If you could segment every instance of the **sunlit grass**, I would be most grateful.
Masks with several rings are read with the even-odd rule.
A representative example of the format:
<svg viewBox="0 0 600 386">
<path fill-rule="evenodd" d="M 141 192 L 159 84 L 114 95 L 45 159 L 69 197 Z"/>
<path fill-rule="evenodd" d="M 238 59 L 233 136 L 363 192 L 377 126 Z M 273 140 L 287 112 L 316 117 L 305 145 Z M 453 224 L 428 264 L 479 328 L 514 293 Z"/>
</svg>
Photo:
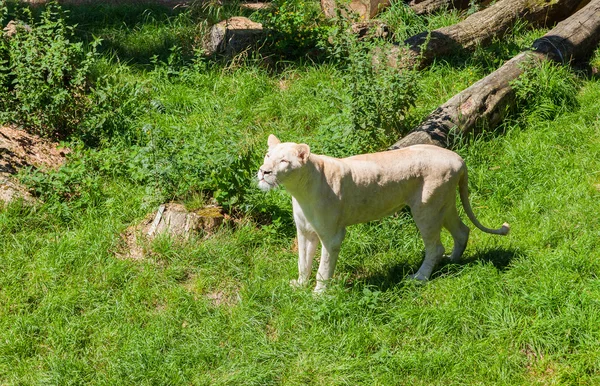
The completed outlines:
<svg viewBox="0 0 600 386">
<path fill-rule="evenodd" d="M 404 384 L 425 385 L 474 384 L 597 384 L 600 380 L 600 284 L 598 280 L 600 247 L 600 81 L 583 78 L 576 108 L 561 111 L 553 121 L 535 115 L 530 119 L 513 118 L 500 132 L 467 137 L 457 151 L 468 161 L 472 207 L 483 224 L 495 227 L 508 220 L 512 233 L 504 238 L 473 231 L 462 262 L 441 264 L 427 284 L 408 281 L 405 276 L 417 269 L 424 253 L 421 238 L 407 210 L 381 221 L 350 227 L 332 285 L 324 296 L 315 298 L 310 289 L 293 290 L 287 283 L 298 274 L 289 196 L 280 190 L 266 194 L 254 189 L 252 176 L 247 176 L 249 215 L 224 227 L 208 239 L 194 238 L 184 241 L 160 237 L 149 243 L 144 260 L 123 259 L 121 234 L 156 208 L 159 199 L 134 175 L 141 166 L 137 155 L 142 144 L 129 147 L 119 142 L 72 157 L 88 167 L 94 194 L 26 206 L 16 202 L 0 210 L 0 384 L 292 384 Z M 260 161 L 269 132 L 283 139 L 306 142 L 317 152 L 328 147 L 322 128 L 347 123 L 343 110 L 347 97 L 337 68 L 330 64 L 290 66 L 283 72 L 270 72 L 252 63 L 233 69 L 211 64 L 202 71 L 165 76 L 162 70 L 132 71 L 126 75 L 145 84 L 162 107 L 141 117 L 135 126 L 141 133 L 147 124 L 160 129 L 164 140 L 174 144 L 170 166 L 182 165 L 174 183 L 187 187 L 205 153 L 229 139 L 237 156 L 241 149 Z M 495 57 L 493 52 L 478 52 L 472 60 L 457 66 L 453 61 L 435 63 L 418 79 L 422 94 L 407 118 L 416 124 L 436 106 L 491 71 L 494 65 L 477 57 Z M 262 210 L 271 224 L 259 225 L 252 210 Z M 204 198 L 192 195 L 189 205 L 199 205 Z M 141 27 L 134 41 L 143 41 L 145 27 Z M 444 233 L 444 243 L 449 251 L 451 239 Z"/>
</svg>

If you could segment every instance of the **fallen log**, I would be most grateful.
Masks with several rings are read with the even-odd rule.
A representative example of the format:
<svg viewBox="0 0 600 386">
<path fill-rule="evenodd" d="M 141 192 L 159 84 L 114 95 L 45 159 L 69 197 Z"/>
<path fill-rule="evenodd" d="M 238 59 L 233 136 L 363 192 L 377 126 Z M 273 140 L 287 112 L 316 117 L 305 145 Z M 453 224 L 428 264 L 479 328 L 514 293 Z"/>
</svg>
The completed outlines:
<svg viewBox="0 0 600 386">
<path fill-rule="evenodd" d="M 499 37 L 506 33 L 518 20 L 524 20 L 534 27 L 542 27 L 553 24 L 564 19 L 573 13 L 583 0 L 557 0 L 553 1 L 533 0 L 500 0 L 494 4 L 482 10 L 471 15 L 464 20 L 456 24 L 431 31 L 420 33 L 409 38 L 404 41 L 404 46 L 398 45 L 392 46 L 386 53 L 388 65 L 394 68 L 421 68 L 427 65 L 435 58 L 455 53 L 460 50 L 470 50 L 481 44 L 487 44 L 495 37 Z"/>
<path fill-rule="evenodd" d="M 388 149 L 395 149 L 412 145 L 425 143 L 448 147 L 452 144 L 454 135 L 467 133 L 477 126 L 494 127 L 501 121 L 509 107 L 514 104 L 514 93 L 510 83 L 520 76 L 528 64 L 551 60 L 566 64 L 584 59 L 592 54 L 600 41 L 600 0 L 593 0 L 569 18 L 562 22 L 542 37 L 534 41 L 532 50 L 523 52 L 510 60 L 497 70 L 453 97 L 434 111 L 417 127 L 406 136 L 395 143 Z"/>
<path fill-rule="evenodd" d="M 411 0 L 407 5 L 418 15 L 430 14 L 440 10 L 449 9 L 467 10 L 471 6 L 472 0 Z M 487 1 L 473 1 L 474 4 L 482 3 L 486 4 L 490 2 L 486 0 Z"/>
</svg>

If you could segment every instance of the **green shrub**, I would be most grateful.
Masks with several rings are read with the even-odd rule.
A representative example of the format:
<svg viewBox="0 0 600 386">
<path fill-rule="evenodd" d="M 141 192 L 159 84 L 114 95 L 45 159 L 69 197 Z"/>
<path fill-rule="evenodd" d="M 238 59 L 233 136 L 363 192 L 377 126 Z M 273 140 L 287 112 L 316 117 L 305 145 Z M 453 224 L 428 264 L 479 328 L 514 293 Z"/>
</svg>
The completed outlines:
<svg viewBox="0 0 600 386">
<path fill-rule="evenodd" d="M 9 77 L 8 78 L 9 66 L 8 56 L 9 50 L 8 41 L 3 35 L 3 33 L 0 33 L 0 95 L 5 97 L 8 93 Z M 8 19 L 7 17 L 8 11 L 6 4 L 4 2 L 0 2 L 0 27 L 4 27 L 7 23 Z M 5 111 L 5 103 L 4 98 L 0 98 L 0 112 Z"/>
<path fill-rule="evenodd" d="M 572 110 L 578 106 L 577 95 L 581 83 L 569 67 L 556 64 L 552 62 L 544 62 L 540 65 L 535 65 L 527 68 L 521 76 L 511 83 L 516 95 L 517 109 L 520 110 L 519 116 L 524 117 L 530 122 L 540 119 L 545 120 L 550 120 L 561 114 Z"/>
<path fill-rule="evenodd" d="M 348 28 L 341 23 L 331 36 L 332 45 L 328 47 L 330 56 L 340 63 L 348 98 L 344 113 L 350 125 L 344 125 L 340 116 L 330 118 L 332 125 L 325 130 L 324 137 L 333 139 L 334 147 L 326 150 L 337 156 L 367 152 L 378 151 L 390 144 L 404 131 L 404 118 L 406 113 L 414 104 L 418 95 L 417 72 L 406 70 L 400 71 L 386 66 L 385 44 L 374 40 L 360 40 L 355 36 L 347 32 Z"/>
<path fill-rule="evenodd" d="M 106 70 L 111 72 L 98 75 L 90 86 L 86 99 L 83 115 L 83 120 L 74 133 L 78 138 L 88 145 L 95 146 L 103 142 L 111 141 L 115 138 L 126 139 L 129 143 L 136 144 L 141 140 L 139 130 L 136 130 L 137 120 L 140 116 L 146 113 L 150 102 L 150 90 L 145 83 L 140 83 L 135 79 L 129 78 L 127 67 L 120 65 L 112 65 Z"/>
<path fill-rule="evenodd" d="M 80 156 L 80 158 L 71 158 L 69 162 L 57 171 L 48 173 L 36 169 L 32 169 L 19 175 L 21 182 L 28 186 L 32 194 L 42 199 L 56 213 L 61 213 L 63 218 L 68 217 L 67 213 L 69 213 L 75 209 L 80 209 L 99 202 L 102 197 L 102 182 L 99 173 L 89 161 L 89 157 Z"/>
<path fill-rule="evenodd" d="M 386 67 L 384 58 L 380 58 L 378 66 L 373 64 L 373 51 L 358 48 L 351 51 L 349 57 L 347 70 L 345 76 L 351 98 L 351 119 L 356 132 L 369 133 L 364 140 L 373 141 L 376 146 L 381 145 L 390 134 L 397 134 L 405 113 L 414 104 L 417 94 L 416 77 L 414 72 L 408 71 L 402 72 Z"/>
<path fill-rule="evenodd" d="M 203 192 L 208 197 L 213 197 L 217 202 L 225 207 L 243 204 L 247 191 L 252 188 L 249 183 L 259 166 L 253 156 L 255 152 L 251 145 L 245 146 L 243 135 L 233 129 L 227 129 L 211 140 L 206 136 L 194 130 L 189 130 L 183 127 L 146 124 L 144 131 L 148 138 L 147 145 L 140 149 L 137 158 L 146 180 L 162 197 L 170 199 L 183 197 L 193 192 Z"/>
<path fill-rule="evenodd" d="M 327 37 L 329 28 L 326 24 L 321 11 L 316 2 L 305 0 L 274 0 L 274 10 L 266 16 L 265 20 L 261 20 L 268 32 L 268 49 L 281 56 L 288 58 L 295 58 L 310 54 L 314 56 L 319 53 L 318 47 Z"/>
<path fill-rule="evenodd" d="M 101 41 L 94 40 L 87 51 L 81 42 L 73 42 L 73 26 L 67 25 L 61 7 L 51 2 L 42 13 L 40 21 L 35 23 L 25 8 L 26 22 L 32 27 L 30 32 L 21 27 L 15 36 L 0 38 L 0 121 L 22 125 L 30 132 L 47 137 L 64 138 L 74 135 L 79 136 L 88 143 L 95 144 L 118 132 L 124 132 L 137 113 L 143 110 L 143 88 L 135 84 L 121 81 L 122 73 L 111 68 L 109 74 L 93 74 L 100 62 L 96 50 Z M 6 7 L 1 7 L 2 15 L 7 15 Z"/>
<path fill-rule="evenodd" d="M 81 43 L 70 42 L 73 28 L 66 25 L 59 6 L 51 4 L 42 14 L 40 23 L 34 24 L 30 19 L 26 22 L 32 25 L 31 32 L 22 29 L 5 43 L 4 58 L 3 78 L 6 97 L 2 99 L 4 118 L 26 126 L 33 132 L 47 136 L 62 136 L 70 134 L 82 122 L 84 107 L 87 102 L 85 95 L 88 82 L 87 76 L 94 59 L 95 44 L 90 52 L 86 53 Z"/>
</svg>

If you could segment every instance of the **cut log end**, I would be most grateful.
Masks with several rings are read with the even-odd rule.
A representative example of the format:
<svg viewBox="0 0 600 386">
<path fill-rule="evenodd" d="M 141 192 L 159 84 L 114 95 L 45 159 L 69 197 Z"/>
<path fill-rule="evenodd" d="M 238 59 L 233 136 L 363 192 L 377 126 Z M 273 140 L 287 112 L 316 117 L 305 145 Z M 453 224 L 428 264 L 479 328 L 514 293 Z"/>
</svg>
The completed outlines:
<svg viewBox="0 0 600 386">
<path fill-rule="evenodd" d="M 148 236 L 154 236 L 158 234 L 165 233 L 175 236 L 182 236 L 186 238 L 193 234 L 212 234 L 223 224 L 224 216 L 221 211 L 221 208 L 214 206 L 205 207 L 196 211 L 188 211 L 182 204 L 169 203 L 171 204 L 161 205 L 150 228 L 147 233 Z"/>
<path fill-rule="evenodd" d="M 145 218 L 142 222 L 130 227 L 122 234 L 123 244 L 116 253 L 117 257 L 135 260 L 142 259 L 145 255 L 150 241 L 160 235 L 167 235 L 175 239 L 186 240 L 194 235 L 206 238 L 212 235 L 224 224 L 226 217 L 219 206 L 208 206 L 195 211 L 188 211 L 183 205 L 174 203 L 160 205 L 156 213 Z"/>
</svg>

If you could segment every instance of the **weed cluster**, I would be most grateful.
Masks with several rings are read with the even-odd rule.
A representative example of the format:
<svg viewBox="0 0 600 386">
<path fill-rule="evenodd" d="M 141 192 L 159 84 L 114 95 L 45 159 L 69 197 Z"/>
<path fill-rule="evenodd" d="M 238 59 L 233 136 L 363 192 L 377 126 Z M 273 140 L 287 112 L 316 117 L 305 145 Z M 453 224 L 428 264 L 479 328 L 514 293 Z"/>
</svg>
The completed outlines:
<svg viewBox="0 0 600 386">
<path fill-rule="evenodd" d="M 326 23 L 320 10 L 313 1 L 303 0 L 277 0 L 273 2 L 274 8 L 265 18 L 264 25 L 269 32 L 267 40 L 268 47 L 267 49 L 280 56 L 284 56 L 291 59 L 302 57 L 308 54 L 314 57 L 321 53 L 317 47 L 325 40 L 327 39 L 329 27 Z"/>
<path fill-rule="evenodd" d="M 416 72 L 406 71 L 402 72 L 386 67 L 386 57 L 379 57 L 377 66 L 373 64 L 373 50 L 364 50 L 361 46 L 351 48 L 345 73 L 345 79 L 348 86 L 351 100 L 350 109 L 350 115 L 358 147 L 352 150 L 359 152 L 379 150 L 383 146 L 390 143 L 392 137 L 398 137 L 404 116 L 410 107 L 414 106 L 418 91 Z"/>
<path fill-rule="evenodd" d="M 244 134 L 232 129 L 224 128 L 219 137 L 208 141 L 207 133 L 203 135 L 195 130 L 191 130 L 183 126 L 167 126 L 156 124 L 146 124 L 143 128 L 146 139 L 146 145 L 140 148 L 136 158 L 139 163 L 140 170 L 145 176 L 144 180 L 161 196 L 170 199 L 185 197 L 192 192 L 203 192 L 207 197 L 211 197 L 227 208 L 244 204 L 246 193 L 252 188 L 251 180 L 257 166 L 255 149 L 249 144 L 244 146 Z"/>
<path fill-rule="evenodd" d="M 81 123 L 87 85 L 87 76 L 93 60 L 94 50 L 86 54 L 81 43 L 73 43 L 69 40 L 73 27 L 66 25 L 58 7 L 50 5 L 44 12 L 40 23 L 26 30 L 22 22 L 17 24 L 17 33 L 2 40 L 2 59 L 5 64 L 2 69 L 4 97 L 0 99 L 2 104 L 3 119 L 17 122 L 45 136 L 62 136 L 70 134 Z M 31 17 L 26 22 L 33 25 Z"/>
<path fill-rule="evenodd" d="M 414 104 L 419 94 L 418 73 L 410 70 L 399 71 L 388 66 L 385 54 L 387 42 L 371 38 L 363 39 L 349 32 L 349 25 L 341 19 L 331 28 L 328 42 L 324 46 L 329 56 L 339 68 L 345 88 L 343 114 L 345 123 L 335 120 L 330 125 L 326 125 L 321 133 L 323 140 L 328 139 L 332 145 L 326 148 L 329 153 L 339 156 L 368 152 L 378 151 L 390 144 L 405 130 L 405 115 Z"/>
<path fill-rule="evenodd" d="M 563 66 L 547 61 L 540 64 L 528 67 L 520 77 L 511 83 L 516 94 L 517 106 L 520 117 L 528 121 L 551 120 L 559 115 L 578 107 L 577 96 L 581 83 L 568 66 Z"/>
<path fill-rule="evenodd" d="M 94 80 L 93 74 L 99 60 L 96 50 L 101 40 L 94 40 L 87 51 L 81 42 L 73 42 L 73 27 L 66 23 L 65 14 L 57 4 L 50 3 L 41 14 L 41 19 L 36 23 L 27 7 L 21 10 L 24 16 L 17 23 L 17 34 L 0 37 L 0 120 L 25 126 L 31 132 L 47 137 L 64 138 L 74 134 L 89 142 L 97 142 L 110 136 L 123 129 L 123 125 L 135 117 L 141 104 L 139 100 L 133 101 L 140 93 L 133 84 L 116 84 L 120 74 L 102 75 Z M 4 4 L 0 9 L 0 25 L 8 19 L 8 8 Z"/>
</svg>

